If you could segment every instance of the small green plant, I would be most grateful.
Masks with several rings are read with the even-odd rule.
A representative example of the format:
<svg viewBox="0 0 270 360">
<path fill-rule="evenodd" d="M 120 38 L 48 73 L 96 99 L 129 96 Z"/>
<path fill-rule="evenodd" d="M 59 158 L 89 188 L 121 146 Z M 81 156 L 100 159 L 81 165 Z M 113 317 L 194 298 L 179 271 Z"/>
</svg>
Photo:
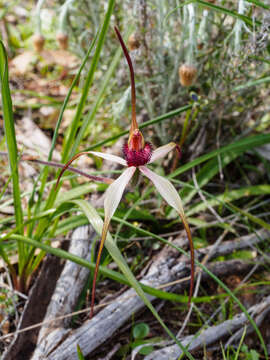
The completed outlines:
<svg viewBox="0 0 270 360">
<path fill-rule="evenodd" d="M 150 341 L 144 339 L 149 335 L 150 331 L 150 330 L 149 326 L 145 323 L 138 323 L 134 327 L 133 326 L 132 333 L 134 340 L 131 345 L 131 348 L 134 349 L 137 347 L 140 347 L 140 350 L 137 352 L 141 355 L 146 355 L 150 354 L 153 350 L 154 349 L 152 345 L 148 345 L 146 344 Z M 151 339 L 151 342 L 153 342 L 153 339 Z M 141 345 L 146 345 L 144 346 Z"/>
<path fill-rule="evenodd" d="M 78 343 L 77 345 L 77 350 L 78 360 L 85 360 L 85 357 L 84 357 L 80 347 Z"/>
<path fill-rule="evenodd" d="M 245 345 L 242 345 L 240 355 L 240 359 L 249 360 L 258 360 L 260 359 L 260 355 L 257 351 L 253 349 L 249 349 L 247 345 L 243 344 Z"/>
</svg>

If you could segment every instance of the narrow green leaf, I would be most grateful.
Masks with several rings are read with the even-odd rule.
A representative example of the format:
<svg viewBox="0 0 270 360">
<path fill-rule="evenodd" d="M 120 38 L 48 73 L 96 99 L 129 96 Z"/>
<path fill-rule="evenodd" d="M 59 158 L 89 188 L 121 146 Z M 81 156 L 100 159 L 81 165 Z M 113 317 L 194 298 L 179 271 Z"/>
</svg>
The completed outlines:
<svg viewBox="0 0 270 360">
<path fill-rule="evenodd" d="M 265 77 L 258 79 L 246 82 L 246 83 L 235 87 L 234 89 L 233 87 L 233 91 L 239 91 L 245 89 L 249 87 L 256 86 L 262 84 L 266 84 L 270 82 L 270 76 L 266 76 L 268 77 Z"/>
<path fill-rule="evenodd" d="M 62 162 L 64 163 L 75 154 L 75 150 L 72 146 L 81 120 L 82 115 L 86 102 L 89 90 L 93 80 L 95 72 L 101 52 L 105 39 L 109 25 L 109 22 L 114 8 L 115 0 L 109 0 L 107 7 L 107 11 L 104 20 L 102 28 L 100 32 L 99 37 L 94 55 L 92 59 L 91 65 L 86 78 L 85 83 L 80 101 L 77 107 L 76 113 L 69 130 L 69 135 L 67 140 L 65 144 L 64 150 L 62 156 Z M 85 117 L 81 126 L 84 127 L 84 123 L 87 121 L 87 117 Z"/>
<path fill-rule="evenodd" d="M 258 0 L 247 0 L 247 2 L 251 3 L 258 6 L 268 10 L 270 10 L 270 6 Z"/>
<path fill-rule="evenodd" d="M 74 141 L 81 119 L 81 118 L 88 94 L 90 87 L 92 83 L 102 48 L 105 40 L 105 36 L 107 32 L 111 15 L 114 7 L 115 0 L 109 0 L 102 28 L 100 32 L 96 47 L 96 49 L 92 59 L 91 65 L 86 78 L 85 83 L 80 101 L 77 107 L 76 113 L 69 130 L 69 134 L 66 143 L 65 141 L 62 157 L 62 162 L 65 163 L 69 157 L 71 157 L 70 150 Z M 53 206 L 58 190 L 52 189 L 47 200 L 46 205 L 46 210 Z M 42 234 L 47 226 L 49 221 L 44 220 L 39 223 L 36 233 L 37 238 L 41 238 Z M 45 170 L 44 180 L 46 180 L 47 176 L 46 171 L 49 170 Z M 60 125 L 61 118 L 58 118 L 58 124 Z M 43 179 L 43 184 L 45 187 L 45 183 Z M 64 108 L 61 110 L 64 111 Z"/>
<path fill-rule="evenodd" d="M 139 125 L 139 128 L 142 129 L 148 126 L 156 124 L 161 122 L 167 119 L 169 119 L 182 113 L 192 108 L 193 105 L 189 104 L 191 105 L 186 105 L 182 107 L 169 112 L 155 118 L 147 121 Z M 94 144 L 88 148 L 87 148 L 83 151 L 89 151 L 101 146 L 112 142 L 125 135 L 129 133 L 129 130 L 125 130 L 107 139 Z"/>
<path fill-rule="evenodd" d="M 82 352 L 80 347 L 78 343 L 77 345 L 77 350 L 78 360 L 85 360 L 85 359 Z"/>
<path fill-rule="evenodd" d="M 13 195 L 15 212 L 16 222 L 18 226 L 22 224 L 23 220 L 21 204 L 20 195 L 19 181 L 18 166 L 18 154 L 13 115 L 12 102 L 10 92 L 8 74 L 8 64 L 6 50 L 1 40 L 0 42 L 0 69 L 1 91 L 5 134 L 8 151 L 8 156 L 12 179 L 13 185 Z"/>
<path fill-rule="evenodd" d="M 237 152 L 242 153 L 248 150 L 250 150 L 256 147 L 261 146 L 270 142 L 270 134 L 260 134 L 241 139 L 230 144 L 203 155 L 188 163 L 180 167 L 167 177 L 169 178 L 173 178 L 200 164 L 220 154 L 231 152 Z"/>
<path fill-rule="evenodd" d="M 240 154 L 237 152 L 228 152 L 220 155 L 220 163 L 217 157 L 208 161 L 196 175 L 197 182 L 200 188 L 207 184 L 219 171 L 220 167 L 223 168 L 236 158 Z M 194 183 L 192 181 L 183 187 L 180 192 L 180 197 L 182 198 L 183 204 L 188 204 L 197 192 L 195 185 L 192 189 L 189 185 Z"/>
<path fill-rule="evenodd" d="M 253 27 L 254 23 L 257 25 L 258 25 L 262 24 L 258 21 L 254 21 L 249 17 L 242 14 L 240 14 L 236 11 L 233 11 L 218 5 L 202 0 L 195 0 L 195 2 L 206 7 L 215 11 L 218 12 L 222 13 L 241 20 L 252 27 Z"/>
<path fill-rule="evenodd" d="M 13 115 L 12 102 L 9 85 L 8 64 L 7 56 L 5 48 L 1 40 L 0 43 L 0 74 L 1 88 L 2 104 L 4 123 L 5 136 L 8 150 L 8 157 L 12 180 L 13 188 L 13 196 L 15 215 L 17 228 L 19 233 L 22 234 L 23 230 L 22 223 L 23 225 L 23 215 L 21 203 L 20 192 L 19 178 L 18 167 L 18 154 Z M 24 264 L 24 248 L 23 244 L 18 244 L 19 268 L 19 273 L 21 274 Z"/>
<path fill-rule="evenodd" d="M 176 7 L 167 14 L 164 20 L 164 24 L 165 24 L 169 16 L 170 16 L 178 9 L 191 3 L 195 3 L 200 4 L 200 5 L 215 11 L 241 20 L 251 27 L 255 24 L 257 25 L 261 25 L 262 24 L 258 21 L 254 21 L 249 17 L 242 14 L 240 14 L 236 11 L 234 11 L 218 5 L 210 3 L 210 2 L 202 0 L 188 0 Z M 259 6 L 264 7 L 262 3 L 257 0 L 246 0 L 253 3 Z M 269 6 L 265 5 L 268 10 Z"/>
<path fill-rule="evenodd" d="M 260 185 L 250 186 L 242 188 L 235 190 L 225 192 L 222 194 L 207 200 L 207 204 L 213 207 L 220 205 L 220 204 L 230 202 L 241 198 L 250 196 L 270 194 L 270 185 Z M 188 210 L 187 212 L 187 216 L 190 216 L 196 213 L 204 211 L 207 207 L 207 206 L 204 202 L 200 202 L 193 207 Z"/>
<path fill-rule="evenodd" d="M 105 75 L 104 79 L 97 95 L 91 111 L 84 122 L 83 123 L 77 135 L 76 136 L 71 152 L 72 154 L 76 152 L 81 141 L 85 135 L 86 132 L 88 128 L 89 130 L 89 125 L 91 125 L 100 106 L 101 105 L 104 98 L 104 95 L 106 91 L 108 92 L 111 87 L 110 82 L 112 85 L 112 83 L 111 79 L 119 62 L 122 55 L 122 51 L 121 47 L 119 47 L 111 62 L 109 67 Z M 130 35 L 132 28 L 128 31 L 128 35 Z"/>
<path fill-rule="evenodd" d="M 270 230 L 270 225 L 261 219 L 253 215 L 248 212 L 241 209 L 230 203 L 229 202 L 230 207 L 235 210 L 235 211 L 240 213 L 244 216 L 245 216 L 250 220 L 255 223 L 268 230 Z"/>
</svg>

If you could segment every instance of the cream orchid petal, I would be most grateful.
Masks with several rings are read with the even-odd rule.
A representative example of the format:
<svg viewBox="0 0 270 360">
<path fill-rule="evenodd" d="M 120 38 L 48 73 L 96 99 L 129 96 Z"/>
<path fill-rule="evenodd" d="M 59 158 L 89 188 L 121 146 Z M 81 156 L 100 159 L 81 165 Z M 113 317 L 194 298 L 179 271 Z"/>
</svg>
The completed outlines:
<svg viewBox="0 0 270 360">
<path fill-rule="evenodd" d="M 135 170 L 136 172 L 136 167 L 128 167 L 107 189 L 105 193 L 104 208 L 105 214 L 105 218 L 104 223 L 106 223 L 110 220 L 118 206 L 119 203 L 122 197 L 124 191 L 128 183 L 134 174 Z"/>
<path fill-rule="evenodd" d="M 158 175 L 146 167 L 144 166 L 140 166 L 139 169 L 143 174 L 151 180 L 162 197 L 166 200 L 168 204 L 172 207 L 179 213 L 183 215 L 184 215 L 184 210 L 182 204 L 182 202 L 178 193 L 175 188 L 170 181 L 163 177 L 159 175 Z"/>
<path fill-rule="evenodd" d="M 160 147 L 153 151 L 151 158 L 149 163 L 152 163 L 157 160 L 164 157 L 172 150 L 176 147 L 176 144 L 172 142 Z"/>
<path fill-rule="evenodd" d="M 91 151 L 87 152 L 89 154 L 95 155 L 95 156 L 103 158 L 103 159 L 118 163 L 124 166 L 127 166 L 126 160 L 118 156 L 112 154 L 99 152 Z"/>
<path fill-rule="evenodd" d="M 140 166 L 139 169 L 143 174 L 151 180 L 158 191 L 162 197 L 166 200 L 168 204 L 176 210 L 179 214 L 184 226 L 189 242 L 190 249 L 191 267 L 191 279 L 190 283 L 189 304 L 190 304 L 193 292 L 194 281 L 195 275 L 195 263 L 194 248 L 191 234 L 189 226 L 183 208 L 181 199 L 178 193 L 171 182 L 165 178 L 156 174 L 145 166 Z"/>
<path fill-rule="evenodd" d="M 136 167 L 128 167 L 107 189 L 105 193 L 104 207 L 105 215 L 100 244 L 97 257 L 95 270 L 94 275 L 92 291 L 91 306 L 90 318 L 92 318 L 93 314 L 95 295 L 96 280 L 97 278 L 98 270 L 101 258 L 101 255 L 107 235 L 108 230 L 111 218 L 116 210 L 122 197 L 124 191 L 129 181 L 130 181 L 136 170 Z"/>
</svg>

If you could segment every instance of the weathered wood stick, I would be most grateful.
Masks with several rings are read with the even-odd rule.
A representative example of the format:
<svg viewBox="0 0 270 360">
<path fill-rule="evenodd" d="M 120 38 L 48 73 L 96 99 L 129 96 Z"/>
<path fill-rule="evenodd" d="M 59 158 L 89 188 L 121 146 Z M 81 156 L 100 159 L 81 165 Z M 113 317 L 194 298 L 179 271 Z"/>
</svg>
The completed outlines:
<svg viewBox="0 0 270 360">
<path fill-rule="evenodd" d="M 58 280 L 44 319 L 45 325 L 40 328 L 35 351 L 31 358 L 32 359 L 43 359 L 47 357 L 44 355 L 48 353 L 71 332 L 69 325 L 71 318 L 69 318 L 53 321 L 56 318 L 71 313 L 74 309 L 77 303 L 78 299 L 85 284 L 89 273 L 89 269 L 78 265 L 68 260 Z M 91 244 L 96 234 L 89 226 L 78 227 L 74 232 L 73 231 L 69 252 L 90 261 L 91 251 Z M 53 320 L 52 321 L 48 323 L 49 320 Z"/>
<path fill-rule="evenodd" d="M 244 313 L 234 315 L 233 319 L 224 322 L 218 325 L 210 327 L 202 331 L 202 333 L 195 339 L 193 335 L 185 337 L 179 340 L 181 341 L 182 345 L 188 347 L 189 352 L 194 352 L 199 350 L 204 349 L 213 344 L 229 336 L 233 333 L 244 327 L 246 324 L 247 326 L 249 322 Z M 182 354 L 182 350 L 176 345 L 172 345 L 159 350 L 154 351 L 143 359 L 147 360 L 175 360 L 179 358 Z M 251 307 L 248 311 L 252 316 L 259 327 L 263 319 L 260 314 L 264 313 L 265 316 L 265 311 L 270 312 L 270 296 L 266 297 L 262 302 Z M 250 329 L 255 330 L 251 326 Z"/>
<path fill-rule="evenodd" d="M 54 348 L 54 351 L 46 355 L 48 360 L 58 359 L 59 360 L 76 359 L 76 345 L 79 344 L 84 354 L 87 355 L 91 353 L 107 340 L 135 313 L 144 307 L 144 304 L 136 294 L 134 290 L 130 289 L 120 296 L 111 304 L 94 316 L 94 318 L 84 324 L 79 328 L 69 333 L 67 338 L 60 344 Z M 142 281 L 144 283 L 154 287 L 186 277 L 189 273 L 189 265 L 185 261 L 180 263 L 177 254 L 173 257 L 170 250 L 167 246 L 161 253 L 151 266 L 147 275 Z M 209 269 L 220 277 L 238 273 L 246 273 L 255 265 L 239 260 L 231 260 L 224 262 L 219 262 L 209 265 Z M 180 288 L 180 292 L 189 286 L 188 280 L 178 285 Z M 209 274 L 203 274 L 203 280 L 209 279 Z M 151 301 L 155 298 L 150 296 L 148 297 Z"/>
</svg>

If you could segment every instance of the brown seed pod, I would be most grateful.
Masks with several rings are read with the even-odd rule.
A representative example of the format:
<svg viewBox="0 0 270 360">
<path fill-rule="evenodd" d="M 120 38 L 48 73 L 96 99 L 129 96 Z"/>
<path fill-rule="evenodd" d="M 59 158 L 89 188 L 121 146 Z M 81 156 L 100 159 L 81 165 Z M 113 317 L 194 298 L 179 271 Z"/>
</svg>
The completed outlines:
<svg viewBox="0 0 270 360">
<path fill-rule="evenodd" d="M 188 86 L 192 85 L 196 77 L 197 71 L 196 67 L 192 65 L 184 64 L 179 67 L 179 80 L 181 85 L 184 86 Z"/>
<path fill-rule="evenodd" d="M 68 35 L 66 33 L 60 32 L 56 35 L 56 38 L 59 45 L 60 49 L 65 50 L 68 48 Z"/>
<path fill-rule="evenodd" d="M 33 39 L 33 44 L 35 51 L 39 53 L 40 52 L 42 51 L 45 43 L 45 39 L 42 35 L 37 33 L 36 35 L 35 33 L 32 39 Z"/>
<path fill-rule="evenodd" d="M 138 38 L 138 35 L 134 33 L 130 35 L 128 39 L 128 47 L 130 51 L 132 51 L 138 49 L 140 46 L 140 42 Z"/>
</svg>

